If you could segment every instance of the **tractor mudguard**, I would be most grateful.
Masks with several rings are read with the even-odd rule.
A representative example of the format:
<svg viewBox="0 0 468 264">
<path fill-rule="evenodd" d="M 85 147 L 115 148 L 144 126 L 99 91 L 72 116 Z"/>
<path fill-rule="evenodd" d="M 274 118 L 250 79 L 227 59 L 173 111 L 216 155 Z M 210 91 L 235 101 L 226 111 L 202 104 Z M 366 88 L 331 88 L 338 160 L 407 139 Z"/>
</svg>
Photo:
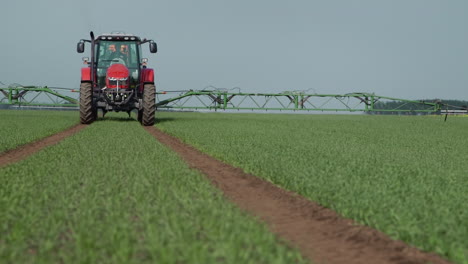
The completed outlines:
<svg viewBox="0 0 468 264">
<path fill-rule="evenodd" d="M 86 68 L 81 68 L 81 80 L 82 82 L 87 81 L 91 81 L 91 68 L 89 67 L 84 67 Z"/>
<path fill-rule="evenodd" d="M 154 70 L 149 68 L 143 68 L 141 72 L 141 83 L 143 84 L 150 83 L 154 83 Z"/>
</svg>

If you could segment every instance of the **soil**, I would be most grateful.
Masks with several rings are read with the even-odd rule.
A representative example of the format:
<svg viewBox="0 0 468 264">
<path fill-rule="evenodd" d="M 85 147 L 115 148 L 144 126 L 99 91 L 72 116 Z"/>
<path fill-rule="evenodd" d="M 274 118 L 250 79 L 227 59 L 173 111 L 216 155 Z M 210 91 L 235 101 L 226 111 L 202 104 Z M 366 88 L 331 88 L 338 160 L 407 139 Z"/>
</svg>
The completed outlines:
<svg viewBox="0 0 468 264">
<path fill-rule="evenodd" d="M 314 263 L 344 263 L 348 264 L 361 263 L 397 263 L 401 264 L 432 263 L 451 263 L 435 254 L 424 252 L 401 241 L 393 240 L 383 233 L 369 227 L 360 225 L 349 219 L 343 218 L 333 211 L 294 193 L 280 188 L 271 183 L 245 173 L 241 169 L 233 167 L 217 160 L 183 143 L 178 139 L 162 132 L 155 127 L 146 127 L 144 128 L 158 140 L 178 153 L 191 167 L 200 171 L 208 177 L 214 185 L 223 191 L 226 197 L 240 208 L 261 219 L 269 226 L 270 230 L 285 240 L 293 247 L 298 248 L 302 254 Z"/>
<path fill-rule="evenodd" d="M 0 168 L 8 165 L 12 163 L 17 162 L 27 157 L 48 146 L 54 145 L 67 137 L 72 135 L 83 129 L 87 125 L 78 124 L 64 131 L 55 134 L 45 138 L 39 140 L 2 153 L 0 153 Z"/>
</svg>

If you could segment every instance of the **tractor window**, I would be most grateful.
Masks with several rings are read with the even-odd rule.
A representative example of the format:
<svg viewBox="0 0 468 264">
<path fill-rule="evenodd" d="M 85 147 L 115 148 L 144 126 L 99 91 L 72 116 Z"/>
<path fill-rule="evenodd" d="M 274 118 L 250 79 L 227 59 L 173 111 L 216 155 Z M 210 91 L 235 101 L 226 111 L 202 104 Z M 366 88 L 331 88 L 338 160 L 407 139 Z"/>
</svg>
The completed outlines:
<svg viewBox="0 0 468 264">
<path fill-rule="evenodd" d="M 101 41 L 95 46 L 97 46 L 95 54 L 96 54 L 98 85 L 98 87 L 104 87 L 105 83 L 105 78 L 108 67 L 113 64 L 120 63 L 125 65 L 129 69 L 130 73 L 130 86 L 134 87 L 138 84 L 139 76 L 139 57 L 140 57 L 138 44 L 136 42 L 128 41 Z"/>
<path fill-rule="evenodd" d="M 138 47 L 135 42 L 129 42 L 107 41 L 101 41 L 98 45 L 98 52 L 96 52 L 96 60 L 98 64 L 98 68 L 107 68 L 112 64 L 119 63 L 123 64 L 129 68 L 139 68 Z"/>
<path fill-rule="evenodd" d="M 129 45 L 130 48 L 129 53 L 129 67 L 134 68 L 139 68 L 139 55 L 138 57 L 137 51 L 136 44 L 134 43 Z"/>
</svg>

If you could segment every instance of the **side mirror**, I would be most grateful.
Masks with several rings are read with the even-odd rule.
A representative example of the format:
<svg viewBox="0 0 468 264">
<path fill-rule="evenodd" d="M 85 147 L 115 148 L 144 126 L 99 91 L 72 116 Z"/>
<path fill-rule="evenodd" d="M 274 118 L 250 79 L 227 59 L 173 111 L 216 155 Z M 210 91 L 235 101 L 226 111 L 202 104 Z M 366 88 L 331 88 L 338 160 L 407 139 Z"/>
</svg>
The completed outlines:
<svg viewBox="0 0 468 264">
<path fill-rule="evenodd" d="M 83 53 L 85 48 L 85 43 L 83 41 L 79 41 L 81 42 L 78 42 L 77 47 L 77 52 L 79 53 Z"/>
<path fill-rule="evenodd" d="M 151 41 L 150 43 L 149 41 L 149 46 L 151 54 L 152 53 L 156 53 L 157 51 L 157 44 L 155 42 Z"/>
</svg>

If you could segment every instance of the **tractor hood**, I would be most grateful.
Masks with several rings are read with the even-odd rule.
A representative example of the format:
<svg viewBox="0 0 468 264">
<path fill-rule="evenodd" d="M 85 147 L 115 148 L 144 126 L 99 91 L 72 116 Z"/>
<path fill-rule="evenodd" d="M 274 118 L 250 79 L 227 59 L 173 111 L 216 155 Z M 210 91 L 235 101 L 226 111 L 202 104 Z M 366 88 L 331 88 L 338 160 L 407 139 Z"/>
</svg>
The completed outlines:
<svg viewBox="0 0 468 264">
<path fill-rule="evenodd" d="M 121 64 L 113 64 L 107 69 L 106 80 L 106 87 L 109 88 L 114 88 L 125 89 L 129 87 L 129 71 L 127 67 L 125 65 Z"/>
</svg>

